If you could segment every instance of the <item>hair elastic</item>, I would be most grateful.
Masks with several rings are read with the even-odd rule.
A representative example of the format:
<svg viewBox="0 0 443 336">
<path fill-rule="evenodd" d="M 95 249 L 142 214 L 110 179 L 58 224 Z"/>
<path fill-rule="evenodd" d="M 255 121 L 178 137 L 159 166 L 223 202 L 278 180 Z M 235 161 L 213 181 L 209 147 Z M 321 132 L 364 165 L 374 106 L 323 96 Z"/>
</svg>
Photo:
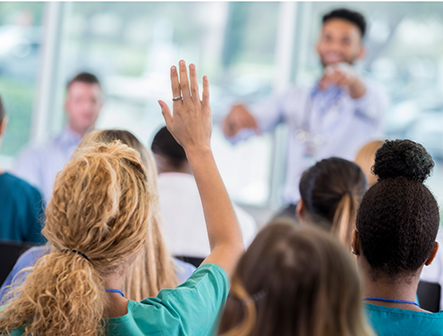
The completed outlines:
<svg viewBox="0 0 443 336">
<path fill-rule="evenodd" d="M 60 252 L 70 251 L 74 253 L 78 254 L 84 258 L 89 262 L 91 262 L 89 258 L 83 253 L 77 250 L 73 249 L 65 249 Z"/>
</svg>

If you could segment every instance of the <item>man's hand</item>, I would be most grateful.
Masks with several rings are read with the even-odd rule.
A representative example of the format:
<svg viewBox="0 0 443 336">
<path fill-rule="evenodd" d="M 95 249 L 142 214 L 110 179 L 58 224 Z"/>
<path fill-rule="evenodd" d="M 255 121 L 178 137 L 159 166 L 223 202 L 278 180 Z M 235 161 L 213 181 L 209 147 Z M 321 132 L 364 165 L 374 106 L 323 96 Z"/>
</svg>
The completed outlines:
<svg viewBox="0 0 443 336">
<path fill-rule="evenodd" d="M 365 94 L 366 90 L 365 85 L 354 68 L 350 65 L 346 63 L 341 63 L 337 64 L 331 65 L 325 68 L 324 74 L 319 83 L 319 88 L 324 91 L 328 86 L 334 84 L 338 86 L 344 87 L 348 89 L 350 97 L 356 99 L 361 97 Z"/>
<path fill-rule="evenodd" d="M 261 133 L 258 125 L 256 120 L 252 114 L 248 112 L 248 111 L 244 105 L 238 104 L 240 105 L 234 105 L 231 110 L 224 120 L 222 126 L 224 134 L 229 137 L 235 136 L 240 130 L 249 128 L 253 128 L 257 133 Z"/>
</svg>

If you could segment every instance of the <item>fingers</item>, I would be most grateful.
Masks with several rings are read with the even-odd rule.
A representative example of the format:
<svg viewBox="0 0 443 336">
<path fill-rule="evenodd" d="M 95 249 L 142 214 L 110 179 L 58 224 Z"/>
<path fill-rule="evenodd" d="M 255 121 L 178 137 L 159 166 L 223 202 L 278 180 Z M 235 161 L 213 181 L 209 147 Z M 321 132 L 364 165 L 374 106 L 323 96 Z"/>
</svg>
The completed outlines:
<svg viewBox="0 0 443 336">
<path fill-rule="evenodd" d="M 207 76 L 204 76 L 203 79 L 203 87 L 202 100 L 202 104 L 204 108 L 209 108 L 210 106 L 210 101 L 209 103 L 210 98 L 209 91 L 209 81 Z"/>
<path fill-rule="evenodd" d="M 324 75 L 320 81 L 319 84 L 319 88 L 323 90 L 327 88 L 329 85 L 334 84 L 338 86 L 348 86 L 349 82 L 349 78 L 348 78 L 347 74 L 337 69 L 329 68 L 329 71 L 325 71 Z"/>
<path fill-rule="evenodd" d="M 184 101 L 188 101 L 192 99 L 191 98 L 189 87 L 188 77 L 186 65 L 184 60 L 179 61 L 180 79 L 180 87 Z"/>
<path fill-rule="evenodd" d="M 164 117 L 165 122 L 168 129 L 172 126 L 173 118 L 170 110 L 167 104 L 161 100 L 158 101 L 158 102 L 161 108 L 163 117 Z"/>
<path fill-rule="evenodd" d="M 194 102 L 200 102 L 199 95 L 199 90 L 197 78 L 197 73 L 196 68 L 194 64 L 190 64 L 189 66 L 191 90 L 192 98 Z"/>
<path fill-rule="evenodd" d="M 181 96 L 181 91 L 180 89 L 178 76 L 177 69 L 175 66 L 172 66 L 170 76 L 171 74 L 171 85 L 173 98 Z"/>
</svg>

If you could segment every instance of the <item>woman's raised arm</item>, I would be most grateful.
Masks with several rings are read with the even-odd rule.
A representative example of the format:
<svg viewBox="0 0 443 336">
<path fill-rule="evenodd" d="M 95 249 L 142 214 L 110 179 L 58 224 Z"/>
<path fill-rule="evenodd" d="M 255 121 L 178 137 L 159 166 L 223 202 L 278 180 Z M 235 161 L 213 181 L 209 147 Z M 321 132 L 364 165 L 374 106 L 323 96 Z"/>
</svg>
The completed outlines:
<svg viewBox="0 0 443 336">
<path fill-rule="evenodd" d="M 180 79 L 176 66 L 171 67 L 171 78 L 172 94 L 174 98 L 172 115 L 167 103 L 159 101 L 167 128 L 184 149 L 193 172 L 199 191 L 203 207 L 211 250 L 211 254 L 205 259 L 204 263 L 215 263 L 222 267 L 229 275 L 233 274 L 235 266 L 244 249 L 241 234 L 233 207 L 215 162 L 211 148 L 210 141 L 212 130 L 212 115 L 209 100 L 209 83 L 207 77 L 203 76 L 203 93 L 200 101 L 196 69 L 194 64 L 190 64 L 189 68 L 190 76 L 190 84 L 185 63 L 182 59 L 179 63 Z"/>
</svg>

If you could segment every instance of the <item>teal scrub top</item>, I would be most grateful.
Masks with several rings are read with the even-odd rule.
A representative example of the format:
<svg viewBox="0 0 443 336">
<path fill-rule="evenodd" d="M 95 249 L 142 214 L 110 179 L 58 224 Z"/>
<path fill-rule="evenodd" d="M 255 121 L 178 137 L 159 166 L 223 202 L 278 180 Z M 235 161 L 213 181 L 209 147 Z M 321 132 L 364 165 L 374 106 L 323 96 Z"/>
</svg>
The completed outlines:
<svg viewBox="0 0 443 336">
<path fill-rule="evenodd" d="M 198 336 L 204 336 L 211 335 L 219 314 L 226 300 L 229 290 L 229 279 L 225 271 L 219 266 L 215 264 L 202 264 L 191 276 L 186 282 L 173 289 L 162 289 L 156 297 L 144 299 L 140 302 L 129 301 L 127 314 L 121 317 L 108 319 L 108 334 L 113 336 L 122 335 L 140 336 L 145 335 L 183 336 L 187 335 Z"/>
<path fill-rule="evenodd" d="M 127 314 L 120 317 L 107 319 L 107 336 L 127 335 L 136 336 L 148 335 L 153 336 L 209 336 L 213 334 L 217 321 L 226 301 L 229 290 L 229 279 L 225 271 L 219 265 L 207 263 L 202 265 L 182 284 L 173 289 L 162 289 L 156 297 L 144 299 L 140 302 L 129 301 Z M 12 331 L 12 336 L 18 336 L 22 335 L 24 327 Z"/>
<path fill-rule="evenodd" d="M 429 313 L 413 311 L 408 310 L 382 306 L 365 303 L 365 309 L 369 320 L 377 336 L 415 336 L 419 335 L 434 336 L 439 336 L 443 335 L 443 312 L 433 313 Z"/>
</svg>

